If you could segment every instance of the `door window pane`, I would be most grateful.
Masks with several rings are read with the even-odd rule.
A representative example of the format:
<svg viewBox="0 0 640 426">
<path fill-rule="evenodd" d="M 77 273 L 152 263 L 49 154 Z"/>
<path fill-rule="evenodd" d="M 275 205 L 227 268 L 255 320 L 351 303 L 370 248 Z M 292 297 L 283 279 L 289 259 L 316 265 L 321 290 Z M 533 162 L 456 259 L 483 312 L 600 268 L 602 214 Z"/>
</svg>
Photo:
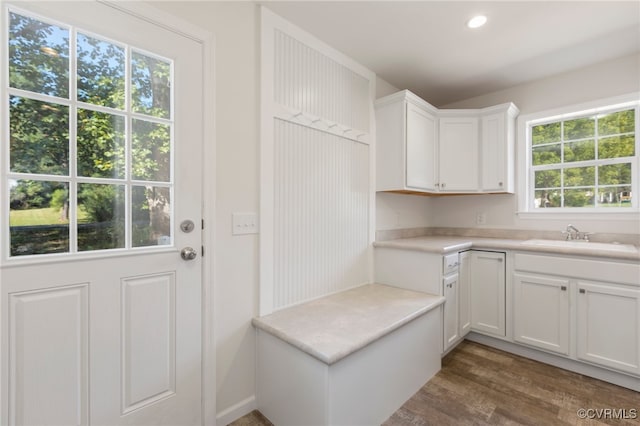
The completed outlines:
<svg viewBox="0 0 640 426">
<path fill-rule="evenodd" d="M 69 30 L 45 23 L 36 19 L 9 12 L 9 73 L 10 87 L 53 96 L 68 98 L 69 88 Z"/>
<path fill-rule="evenodd" d="M 7 94 L 0 109 L 0 121 L 8 123 L 8 138 L 0 138 L 3 159 L 8 166 L 0 184 L 9 190 L 0 192 L 10 207 L 10 228 L 1 234 L 10 236 L 9 256 L 55 253 L 74 253 L 99 250 L 172 245 L 172 168 L 173 124 L 171 120 L 173 69 L 172 61 L 138 51 L 130 46 L 106 40 L 99 35 L 89 35 L 74 28 L 54 25 L 9 10 L 8 26 L 4 28 L 8 60 L 0 74 L 8 76 Z"/>
<path fill-rule="evenodd" d="M 133 247 L 139 247 L 159 245 L 167 245 L 171 244 L 171 207 L 170 192 L 169 188 L 148 186 L 149 187 L 137 186 L 132 187 L 132 243 Z"/>
<path fill-rule="evenodd" d="M 69 108 L 65 106 L 11 95 L 9 102 L 10 110 L 10 170 L 13 172 L 58 175 L 68 175 L 69 171 Z"/>
<path fill-rule="evenodd" d="M 78 100 L 102 106 L 123 109 L 125 104 L 125 55 L 124 48 L 83 34 L 77 34 L 77 64 Z"/>
<path fill-rule="evenodd" d="M 164 61 L 136 52 L 132 52 L 132 99 L 133 111 L 161 118 L 170 118 L 171 104 L 171 67 L 169 62 Z"/>
<path fill-rule="evenodd" d="M 125 178 L 125 117 L 88 110 L 78 109 L 77 152 L 77 159 L 78 175 L 86 177 Z"/>
<path fill-rule="evenodd" d="M 69 252 L 69 214 L 68 183 L 59 182 L 28 180 L 11 180 L 9 192 L 10 217 L 10 256 Z"/>
<path fill-rule="evenodd" d="M 125 248 L 125 188 L 121 185 L 91 184 L 78 184 L 78 251 L 120 248 Z"/>
<path fill-rule="evenodd" d="M 615 187 L 610 187 L 600 188 L 598 199 L 598 207 L 632 207 L 632 197 L 631 186 L 617 186 Z"/>
<path fill-rule="evenodd" d="M 170 180 L 170 126 L 151 122 L 143 120 L 133 120 L 132 139 L 132 178 L 137 180 L 167 182 Z"/>
</svg>

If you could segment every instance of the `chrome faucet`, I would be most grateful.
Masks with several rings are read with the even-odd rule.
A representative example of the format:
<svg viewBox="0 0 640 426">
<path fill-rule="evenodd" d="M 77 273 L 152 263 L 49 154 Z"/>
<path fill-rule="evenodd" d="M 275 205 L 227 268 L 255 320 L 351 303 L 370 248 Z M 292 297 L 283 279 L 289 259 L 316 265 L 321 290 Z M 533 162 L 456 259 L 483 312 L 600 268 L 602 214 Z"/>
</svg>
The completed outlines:
<svg viewBox="0 0 640 426">
<path fill-rule="evenodd" d="M 566 240 L 570 241 L 572 240 L 576 240 L 588 242 L 589 238 L 588 236 L 592 234 L 588 232 L 580 232 L 576 227 L 571 224 L 566 226 L 566 230 L 562 232 L 566 236 Z"/>
</svg>

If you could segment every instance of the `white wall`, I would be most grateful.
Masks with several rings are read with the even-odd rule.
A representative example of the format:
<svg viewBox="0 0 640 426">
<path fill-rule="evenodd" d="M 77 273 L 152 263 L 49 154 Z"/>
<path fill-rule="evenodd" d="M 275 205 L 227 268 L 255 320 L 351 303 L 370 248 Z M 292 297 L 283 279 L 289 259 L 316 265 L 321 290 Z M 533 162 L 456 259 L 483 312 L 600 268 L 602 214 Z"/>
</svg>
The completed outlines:
<svg viewBox="0 0 640 426">
<path fill-rule="evenodd" d="M 209 165 L 216 169 L 216 223 L 211 225 L 216 227 L 215 278 L 215 322 L 217 366 L 217 409 L 219 413 L 253 396 L 255 388 L 255 349 L 254 334 L 250 321 L 257 314 L 258 286 L 258 235 L 231 236 L 232 212 L 258 212 L 259 202 L 258 170 L 259 158 L 257 36 L 258 9 L 253 3 L 243 2 L 151 2 L 154 6 L 208 30 L 215 35 L 215 94 L 216 162 Z M 213 92 L 206 95 L 213 98 Z"/>
<path fill-rule="evenodd" d="M 629 93 L 640 90 L 640 55 L 633 55 L 587 67 L 529 83 L 444 106 L 446 108 L 479 108 L 511 101 L 519 107 L 522 115 Z M 558 220 L 543 220 L 521 219 L 517 216 L 517 195 L 488 195 L 486 196 L 465 196 L 443 197 L 434 199 L 432 226 L 453 227 L 476 227 L 476 212 L 486 212 L 487 223 L 481 227 L 488 228 L 562 230 L 569 219 Z M 613 221 L 606 218 L 599 220 L 583 220 L 576 217 L 570 219 L 572 223 L 582 230 L 594 232 L 631 233 L 640 234 L 640 220 Z M 524 143 L 521 139 L 516 143 Z"/>
</svg>

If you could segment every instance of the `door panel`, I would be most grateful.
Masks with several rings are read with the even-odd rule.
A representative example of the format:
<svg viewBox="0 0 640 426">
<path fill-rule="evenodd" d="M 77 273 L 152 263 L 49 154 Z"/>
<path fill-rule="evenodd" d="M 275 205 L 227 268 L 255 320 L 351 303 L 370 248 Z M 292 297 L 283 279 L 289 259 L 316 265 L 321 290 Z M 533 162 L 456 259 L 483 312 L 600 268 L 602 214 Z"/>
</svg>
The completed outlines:
<svg viewBox="0 0 640 426">
<path fill-rule="evenodd" d="M 8 373 L 10 386 L 9 424 L 86 424 L 88 419 L 88 326 L 88 284 L 65 286 L 50 289 L 13 293 L 9 299 L 9 336 L 12 364 Z"/>
<path fill-rule="evenodd" d="M 17 2 L 15 7 L 7 1 L 7 8 L 38 20 L 83 33 L 88 38 L 109 40 L 115 47 L 127 46 L 132 65 L 144 61 L 149 68 L 165 66 L 173 75 L 166 88 L 174 96 L 167 102 L 151 102 L 148 95 L 140 94 L 122 110 L 75 99 L 81 84 L 71 78 L 68 93 L 47 107 L 67 109 L 69 137 L 70 154 L 80 156 L 54 174 L 29 177 L 69 191 L 70 212 L 68 224 L 51 224 L 68 237 L 46 255 L 12 253 L 9 238 L 9 188 L 16 174 L 4 159 L 9 149 L 4 136 L 2 142 L 2 184 L 0 188 L 3 249 L 0 271 L 1 401 L 0 424 L 189 425 L 201 424 L 201 231 L 182 232 L 177 225 L 185 219 L 200 222 L 202 205 L 202 44 L 110 6 L 93 2 Z M 80 149 L 81 138 L 91 134 L 88 128 L 100 114 L 108 117 L 118 135 L 111 146 L 118 169 L 102 173 L 104 164 Z M 75 197 L 85 188 L 104 195 L 118 213 L 106 220 L 87 223 L 84 215 L 92 199 Z M 8 135 L 7 101 L 17 89 L 2 86 L 2 135 Z M 195 246 L 199 255 L 192 261 L 181 260 L 180 249 Z M 28 92 L 23 95 L 49 102 L 51 95 Z M 91 227 L 102 230 L 102 238 L 85 238 Z M 143 73 L 133 74 L 132 92 Z M 8 36 L 3 24 L 2 46 L 6 46 Z M 151 167 L 144 174 L 137 163 Z M 7 68 L 3 54 L 2 75 Z M 154 220 L 140 222 L 141 215 Z M 8 13 L 3 2 L 3 18 Z"/>
</svg>

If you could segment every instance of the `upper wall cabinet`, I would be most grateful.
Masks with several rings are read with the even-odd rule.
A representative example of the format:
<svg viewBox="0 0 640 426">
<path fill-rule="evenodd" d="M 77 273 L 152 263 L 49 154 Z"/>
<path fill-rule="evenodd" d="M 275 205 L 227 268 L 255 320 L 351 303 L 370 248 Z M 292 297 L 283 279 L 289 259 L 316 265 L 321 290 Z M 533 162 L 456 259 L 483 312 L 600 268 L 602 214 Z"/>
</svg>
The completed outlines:
<svg viewBox="0 0 640 426">
<path fill-rule="evenodd" d="M 478 132 L 479 126 L 479 118 L 472 116 L 457 116 L 455 117 L 443 117 L 439 119 L 439 180 L 437 186 L 441 192 L 476 192 L 479 188 L 479 136 Z"/>
<path fill-rule="evenodd" d="M 514 187 L 515 119 L 519 111 L 511 102 L 483 109 L 439 110 L 406 90 L 377 100 L 376 105 L 377 147 L 377 191 L 436 194 L 469 193 L 513 193 Z"/>
<path fill-rule="evenodd" d="M 409 91 L 403 91 L 376 101 L 377 149 L 377 191 L 422 192 L 436 192 L 437 162 L 437 124 L 436 109 Z"/>
</svg>

